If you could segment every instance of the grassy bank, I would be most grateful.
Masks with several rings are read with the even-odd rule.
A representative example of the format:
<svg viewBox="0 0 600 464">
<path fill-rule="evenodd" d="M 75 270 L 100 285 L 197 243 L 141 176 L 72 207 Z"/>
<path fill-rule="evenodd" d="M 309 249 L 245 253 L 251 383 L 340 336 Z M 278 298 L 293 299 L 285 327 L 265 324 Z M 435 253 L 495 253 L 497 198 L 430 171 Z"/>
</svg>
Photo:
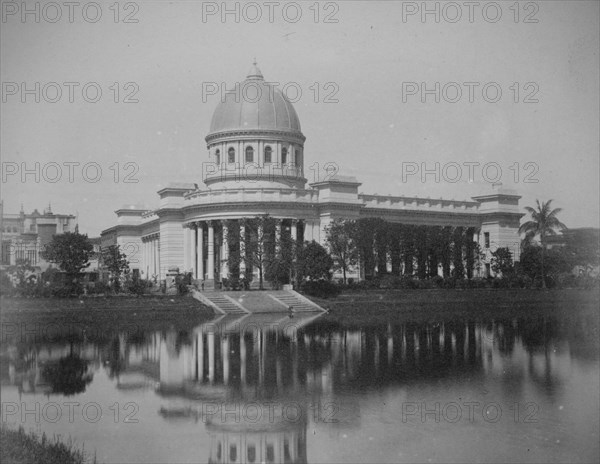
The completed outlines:
<svg viewBox="0 0 600 464">
<path fill-rule="evenodd" d="M 3 334 L 9 339 L 12 332 L 21 332 L 26 329 L 36 331 L 37 328 L 44 327 L 53 334 L 63 331 L 73 331 L 73 324 L 77 324 L 74 333 L 110 333 L 125 329 L 129 332 L 138 331 L 175 329 L 186 330 L 214 318 L 212 310 L 204 306 L 190 296 L 150 296 L 148 297 L 118 297 L 71 299 L 47 298 L 32 299 L 22 298 L 2 298 L 0 316 L 0 320 L 3 324 Z M 21 328 L 21 324 L 26 324 L 25 329 Z"/>
<path fill-rule="evenodd" d="M 95 457 L 91 456 L 86 456 L 85 452 L 76 448 L 71 444 L 66 444 L 60 441 L 56 438 L 49 440 L 44 433 L 40 438 L 33 433 L 26 433 L 22 427 L 15 430 L 2 426 L 0 429 L 0 461 L 4 464 L 30 464 L 34 463 L 55 464 L 79 464 L 92 463 L 96 462 Z"/>
<path fill-rule="evenodd" d="M 545 314 L 552 315 L 567 315 L 574 311 L 598 315 L 599 289 L 590 290 L 572 289 L 533 290 L 529 289 L 479 289 L 457 290 L 434 289 L 432 290 L 381 290 L 345 291 L 336 298 L 326 299 L 310 298 L 322 307 L 329 309 L 326 319 L 334 319 L 339 322 L 351 322 L 355 324 L 368 324 L 375 318 L 383 317 L 389 320 L 447 320 L 455 318 L 476 317 L 494 318 L 499 317 L 514 317 Z"/>
</svg>

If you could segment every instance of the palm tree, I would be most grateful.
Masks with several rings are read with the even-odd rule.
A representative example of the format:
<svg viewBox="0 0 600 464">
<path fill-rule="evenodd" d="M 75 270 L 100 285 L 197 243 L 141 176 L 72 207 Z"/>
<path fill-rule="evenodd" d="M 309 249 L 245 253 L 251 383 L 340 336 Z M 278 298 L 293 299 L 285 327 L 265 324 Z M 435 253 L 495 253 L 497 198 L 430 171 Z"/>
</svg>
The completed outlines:
<svg viewBox="0 0 600 464">
<path fill-rule="evenodd" d="M 560 208 L 551 209 L 552 198 L 546 202 L 541 203 L 536 199 L 537 209 L 530 207 L 525 207 L 525 210 L 530 214 L 531 219 L 520 226 L 519 230 L 519 234 L 525 233 L 525 241 L 529 243 L 535 238 L 539 236 L 539 240 L 541 245 L 541 268 L 542 288 L 546 288 L 545 282 L 544 271 L 545 240 L 547 236 L 552 236 L 556 235 L 556 228 L 561 230 L 567 228 L 563 223 L 558 220 L 557 215 L 563 210 Z"/>
</svg>

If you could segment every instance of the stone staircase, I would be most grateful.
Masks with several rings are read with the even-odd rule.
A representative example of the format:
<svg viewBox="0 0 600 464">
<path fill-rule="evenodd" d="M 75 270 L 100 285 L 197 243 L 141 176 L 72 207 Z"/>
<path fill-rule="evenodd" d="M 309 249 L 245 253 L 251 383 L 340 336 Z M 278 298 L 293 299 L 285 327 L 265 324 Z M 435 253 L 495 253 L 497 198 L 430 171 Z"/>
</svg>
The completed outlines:
<svg viewBox="0 0 600 464">
<path fill-rule="evenodd" d="M 307 312 L 324 311 L 324 309 L 319 306 L 306 298 L 295 292 L 286 291 L 284 292 L 278 292 L 272 296 L 288 307 L 292 306 L 292 312 Z"/>
<path fill-rule="evenodd" d="M 192 288 L 192 296 L 203 304 L 213 309 L 216 314 L 227 315 L 246 315 L 252 313 L 280 313 L 287 314 L 291 305 L 292 312 L 297 313 L 304 312 L 321 313 L 326 310 L 294 291 L 276 291 L 228 292 L 209 290 L 202 292 Z"/>
<path fill-rule="evenodd" d="M 248 311 L 229 297 L 221 292 L 215 291 L 210 291 L 200 292 L 194 289 L 193 296 L 204 304 L 214 309 L 216 313 L 225 314 L 248 314 Z"/>
</svg>

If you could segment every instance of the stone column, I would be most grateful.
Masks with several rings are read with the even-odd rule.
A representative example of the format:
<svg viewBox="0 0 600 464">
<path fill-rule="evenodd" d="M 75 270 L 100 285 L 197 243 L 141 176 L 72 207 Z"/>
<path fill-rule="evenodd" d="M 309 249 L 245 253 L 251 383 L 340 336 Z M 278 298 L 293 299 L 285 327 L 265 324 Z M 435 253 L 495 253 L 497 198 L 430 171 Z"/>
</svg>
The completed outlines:
<svg viewBox="0 0 600 464">
<path fill-rule="evenodd" d="M 223 221 L 222 226 L 222 257 L 221 262 L 222 260 L 221 273 L 222 277 L 228 278 L 228 272 L 229 274 L 228 266 L 229 250 L 228 239 L 227 234 L 228 236 L 228 228 L 227 221 Z"/>
<path fill-rule="evenodd" d="M 191 259 L 190 230 L 187 224 L 184 228 L 184 233 L 183 248 L 184 246 L 183 255 L 184 258 L 183 263 L 183 268 L 182 272 L 185 273 L 189 270 L 191 266 L 190 263 Z"/>
<path fill-rule="evenodd" d="M 291 238 L 294 243 L 297 241 L 297 220 L 293 219 L 291 221 Z"/>
<path fill-rule="evenodd" d="M 279 254 L 280 250 L 281 232 L 282 222 L 281 218 L 276 220 L 275 233 L 275 244 L 276 242 L 275 253 Z"/>
<path fill-rule="evenodd" d="M 214 261 L 215 257 L 215 250 L 214 221 L 208 221 L 208 259 L 207 280 L 214 280 L 215 276 L 214 277 L 215 263 Z"/>
<path fill-rule="evenodd" d="M 239 265 L 240 271 L 240 278 L 245 276 L 245 272 L 245 260 L 244 262 L 245 254 L 245 227 L 242 222 L 240 225 L 240 267 Z"/>
<path fill-rule="evenodd" d="M 197 251 L 196 257 L 197 261 L 196 266 L 196 278 L 199 280 L 204 280 L 203 253 L 203 226 L 200 221 L 196 226 L 196 253 Z"/>
</svg>

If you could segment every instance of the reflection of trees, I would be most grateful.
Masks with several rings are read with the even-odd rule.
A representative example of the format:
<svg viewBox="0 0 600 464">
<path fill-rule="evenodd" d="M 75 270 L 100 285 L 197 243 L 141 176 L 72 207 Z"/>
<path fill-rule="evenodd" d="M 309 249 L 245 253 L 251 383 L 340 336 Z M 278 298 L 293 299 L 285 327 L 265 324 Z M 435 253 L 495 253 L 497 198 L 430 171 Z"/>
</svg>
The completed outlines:
<svg viewBox="0 0 600 464">
<path fill-rule="evenodd" d="M 45 366 L 43 373 L 44 378 L 50 383 L 53 393 L 58 393 L 69 396 L 84 392 L 87 385 L 93 380 L 93 375 L 88 372 L 88 361 L 82 359 L 77 355 L 71 352 L 68 356 L 61 358 L 58 362 Z"/>
</svg>

